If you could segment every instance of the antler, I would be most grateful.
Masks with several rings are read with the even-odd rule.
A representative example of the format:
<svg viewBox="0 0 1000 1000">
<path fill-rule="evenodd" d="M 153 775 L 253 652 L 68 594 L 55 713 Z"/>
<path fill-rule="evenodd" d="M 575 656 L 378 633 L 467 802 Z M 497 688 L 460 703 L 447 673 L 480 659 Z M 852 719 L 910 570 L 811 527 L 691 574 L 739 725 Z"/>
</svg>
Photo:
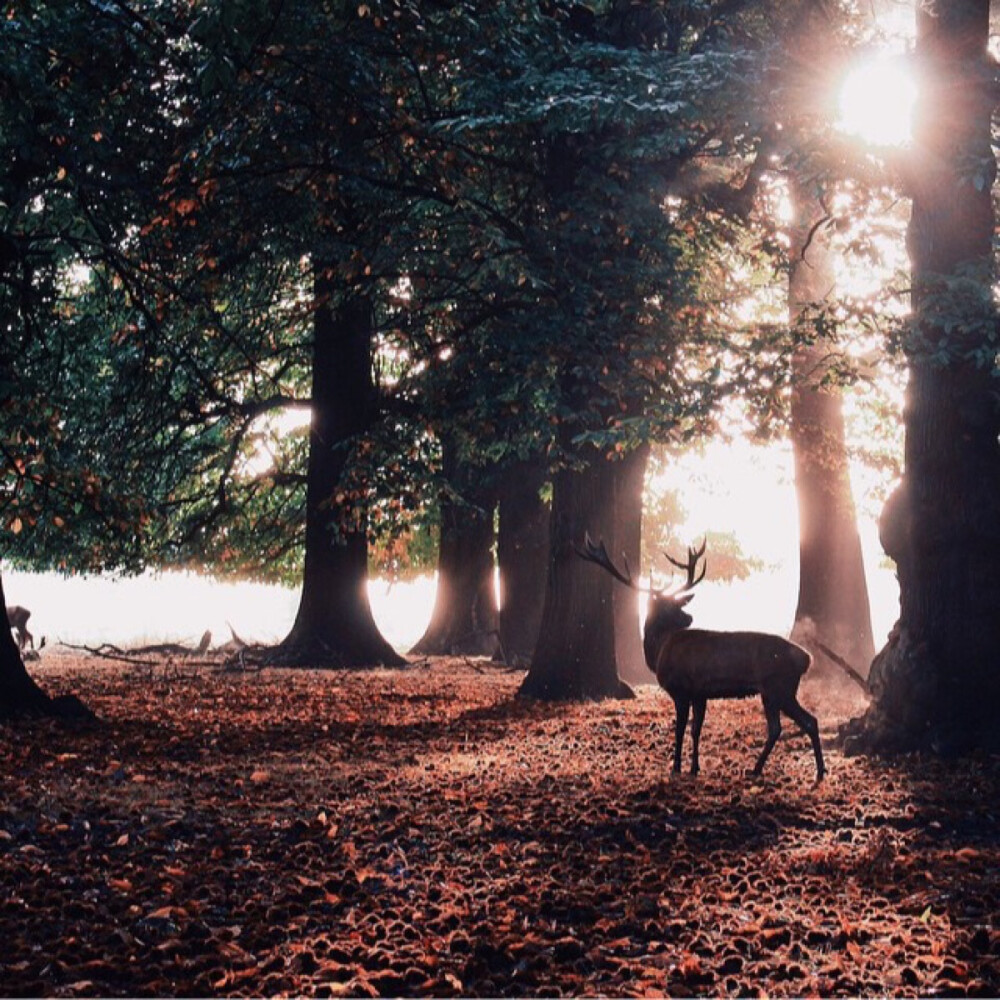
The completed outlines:
<svg viewBox="0 0 1000 1000">
<path fill-rule="evenodd" d="M 623 554 L 622 558 L 625 565 L 624 573 L 616 567 L 608 554 L 603 540 L 595 544 L 587 532 L 585 534 L 584 547 L 574 545 L 574 549 L 580 558 L 594 563 L 604 569 L 620 582 L 635 590 L 643 592 L 656 593 L 661 592 L 650 587 L 644 587 L 633 580 L 627 557 Z"/>
<path fill-rule="evenodd" d="M 686 582 L 670 592 L 675 595 L 692 589 L 705 578 L 707 567 L 707 561 L 702 563 L 700 574 L 696 575 L 699 561 L 704 556 L 707 545 L 707 535 L 698 549 L 688 546 L 688 554 L 686 564 L 676 560 L 667 553 L 663 553 L 671 564 L 686 572 Z"/>
</svg>

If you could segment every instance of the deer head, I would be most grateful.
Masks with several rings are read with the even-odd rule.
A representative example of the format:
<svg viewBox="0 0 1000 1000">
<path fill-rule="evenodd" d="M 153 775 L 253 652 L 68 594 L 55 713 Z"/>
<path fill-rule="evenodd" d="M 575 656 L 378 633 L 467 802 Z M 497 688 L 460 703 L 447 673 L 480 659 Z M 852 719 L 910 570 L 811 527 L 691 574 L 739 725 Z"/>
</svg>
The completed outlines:
<svg viewBox="0 0 1000 1000">
<path fill-rule="evenodd" d="M 705 578 L 706 565 L 703 560 L 699 571 L 698 563 L 703 559 L 707 544 L 707 537 L 699 548 L 689 547 L 686 562 L 681 562 L 664 553 L 669 562 L 685 572 L 686 578 L 682 583 L 668 590 L 639 584 L 633 577 L 627 559 L 623 554 L 624 571 L 620 570 L 610 558 L 603 541 L 595 543 L 588 534 L 585 538 L 583 547 L 575 549 L 580 557 L 601 567 L 619 581 L 632 589 L 649 595 L 644 636 L 647 663 L 651 669 L 655 669 L 650 650 L 657 648 L 659 638 L 668 633 L 682 630 L 692 625 L 693 619 L 684 609 L 694 596 L 692 589 Z"/>
</svg>

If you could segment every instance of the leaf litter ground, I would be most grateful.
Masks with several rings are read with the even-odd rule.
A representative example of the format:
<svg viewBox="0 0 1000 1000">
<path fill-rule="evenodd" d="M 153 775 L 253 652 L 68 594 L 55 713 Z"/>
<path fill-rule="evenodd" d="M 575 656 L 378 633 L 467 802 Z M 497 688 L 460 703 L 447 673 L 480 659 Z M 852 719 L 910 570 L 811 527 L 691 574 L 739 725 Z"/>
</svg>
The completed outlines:
<svg viewBox="0 0 1000 1000">
<path fill-rule="evenodd" d="M 803 738 L 782 739 L 761 780 L 745 776 L 765 733 L 761 709 L 753 702 L 712 703 L 707 717 L 699 778 L 669 776 L 672 706 L 662 691 L 643 687 L 634 701 L 562 706 L 520 702 L 513 698 L 522 675 L 479 662 L 436 660 L 404 670 L 180 673 L 61 658 L 35 670 L 51 692 L 79 692 L 104 720 L 99 727 L 73 731 L 48 722 L 0 728 L 0 991 L 7 995 L 451 996 L 456 995 L 997 995 L 1000 991 L 1000 763 L 991 757 L 960 761 L 846 759 L 828 749 L 829 778 L 816 787 L 811 754 Z M 828 748 L 839 721 L 808 688 L 802 700 L 818 712 Z"/>
</svg>

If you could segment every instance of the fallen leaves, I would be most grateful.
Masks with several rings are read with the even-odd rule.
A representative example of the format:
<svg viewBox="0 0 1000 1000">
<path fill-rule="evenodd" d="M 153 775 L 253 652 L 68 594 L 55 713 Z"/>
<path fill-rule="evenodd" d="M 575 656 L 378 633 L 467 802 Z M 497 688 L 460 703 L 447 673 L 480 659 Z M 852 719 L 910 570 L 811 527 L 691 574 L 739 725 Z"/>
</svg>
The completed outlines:
<svg viewBox="0 0 1000 1000">
<path fill-rule="evenodd" d="M 994 803 L 1000 800 L 1000 767 L 989 757 L 965 762 L 844 760 L 831 750 L 828 781 L 815 788 L 803 742 L 783 739 L 762 779 L 745 779 L 761 730 L 758 706 L 739 702 L 714 704 L 703 737 L 703 773 L 696 779 L 668 774 L 672 710 L 663 696 L 648 688 L 633 702 L 550 706 L 514 701 L 519 676 L 453 660 L 402 671 L 203 673 L 162 684 L 90 662 L 41 672 L 48 687 L 79 692 L 106 722 L 98 729 L 75 733 L 46 722 L 0 729 L 0 978 L 7 992 L 44 995 L 429 996 L 570 994 L 635 995 L 893 995 L 995 994 L 1000 988 L 1000 859 Z"/>
</svg>

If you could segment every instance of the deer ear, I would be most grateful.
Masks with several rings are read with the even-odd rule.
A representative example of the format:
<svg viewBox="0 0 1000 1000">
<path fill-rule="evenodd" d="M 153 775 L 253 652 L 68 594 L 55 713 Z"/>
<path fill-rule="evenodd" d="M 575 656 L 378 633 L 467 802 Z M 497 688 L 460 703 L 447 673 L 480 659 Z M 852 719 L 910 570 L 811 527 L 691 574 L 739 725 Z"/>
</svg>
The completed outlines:
<svg viewBox="0 0 1000 1000">
<path fill-rule="evenodd" d="M 695 595 L 693 594 L 689 594 L 678 598 L 676 603 L 678 607 L 684 607 L 692 600 Z"/>
</svg>

